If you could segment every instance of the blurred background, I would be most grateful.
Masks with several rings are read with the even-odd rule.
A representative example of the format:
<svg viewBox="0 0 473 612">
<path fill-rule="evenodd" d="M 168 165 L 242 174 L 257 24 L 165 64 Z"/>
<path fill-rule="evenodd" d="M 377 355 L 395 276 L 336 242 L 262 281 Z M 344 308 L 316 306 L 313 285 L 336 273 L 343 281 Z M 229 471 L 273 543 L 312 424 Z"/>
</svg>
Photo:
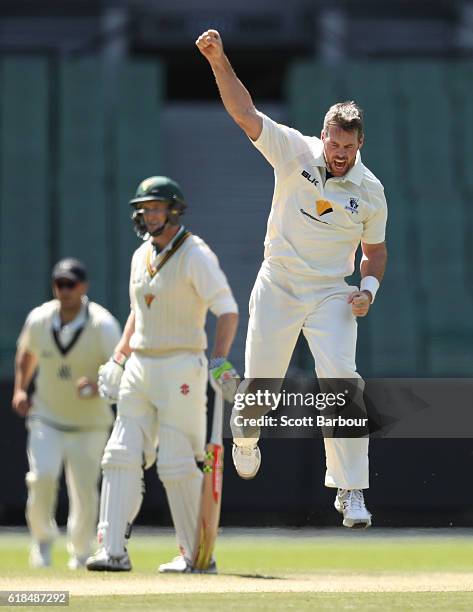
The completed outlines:
<svg viewBox="0 0 473 612">
<path fill-rule="evenodd" d="M 184 220 L 191 230 L 205 239 L 217 253 L 240 305 L 241 323 L 231 358 L 242 372 L 249 294 L 263 256 L 263 241 L 273 188 L 273 171 L 224 112 L 209 66 L 193 43 L 209 27 L 220 30 L 228 56 L 261 111 L 310 135 L 319 135 L 325 110 L 336 101 L 354 98 L 365 111 L 366 133 L 363 161 L 384 184 L 389 205 L 387 274 L 373 310 L 359 325 L 358 370 L 366 377 L 470 377 L 473 370 L 473 209 L 473 0 L 290 0 L 0 0 L 0 378 L 1 428 L 0 523 L 22 523 L 26 492 L 24 484 L 26 465 L 24 424 L 10 412 L 15 341 L 28 310 L 50 298 L 50 268 L 60 258 L 73 255 L 85 261 L 91 277 L 90 298 L 108 307 L 124 324 L 128 311 L 128 278 L 131 253 L 139 245 L 131 227 L 128 202 L 141 179 L 154 174 L 169 174 L 181 184 L 189 206 Z M 462 477 L 473 467 L 473 446 L 466 431 L 464 440 L 379 440 L 371 443 L 372 487 L 367 498 L 378 525 L 473 525 L 473 492 Z M 319 442 L 267 440 L 263 444 L 263 467 L 256 481 L 242 483 L 229 465 L 225 477 L 223 524 L 339 524 L 331 505 L 333 493 L 323 488 L 323 451 Z M 160 524 L 169 521 L 162 491 L 152 468 L 140 521 Z M 293 357 L 290 374 L 314 369 L 311 356 L 301 340 Z M 60 497 L 59 516 L 64 517 L 66 500 Z"/>
</svg>

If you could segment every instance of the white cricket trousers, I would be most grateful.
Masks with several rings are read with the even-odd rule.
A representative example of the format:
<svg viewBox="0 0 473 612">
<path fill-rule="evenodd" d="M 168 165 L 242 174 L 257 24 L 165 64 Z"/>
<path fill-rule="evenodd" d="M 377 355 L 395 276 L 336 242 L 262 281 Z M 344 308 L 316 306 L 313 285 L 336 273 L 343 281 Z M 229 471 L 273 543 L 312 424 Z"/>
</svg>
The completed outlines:
<svg viewBox="0 0 473 612">
<path fill-rule="evenodd" d="M 302 330 L 315 361 L 315 371 L 319 379 L 328 378 L 359 379 L 361 386 L 363 382 L 357 372 L 355 360 L 357 333 L 357 321 L 346 298 L 358 287 L 349 286 L 343 279 L 315 279 L 299 275 L 295 276 L 280 268 L 264 262 L 256 280 L 250 299 L 250 311 L 245 354 L 245 378 L 284 378 L 299 335 Z M 364 489 L 369 487 L 368 438 L 325 438 L 326 469 L 325 486 L 347 489 Z"/>
<path fill-rule="evenodd" d="M 69 554 L 84 557 L 90 553 L 95 534 L 98 509 L 98 484 L 102 456 L 109 430 L 63 432 L 37 420 L 30 419 L 27 424 L 28 430 L 27 450 L 29 465 L 29 471 L 26 476 L 28 495 L 26 510 L 26 518 L 33 539 L 37 542 L 51 542 L 57 534 L 55 514 L 59 481 L 64 465 L 69 504 L 69 512 L 67 525 Z"/>
</svg>

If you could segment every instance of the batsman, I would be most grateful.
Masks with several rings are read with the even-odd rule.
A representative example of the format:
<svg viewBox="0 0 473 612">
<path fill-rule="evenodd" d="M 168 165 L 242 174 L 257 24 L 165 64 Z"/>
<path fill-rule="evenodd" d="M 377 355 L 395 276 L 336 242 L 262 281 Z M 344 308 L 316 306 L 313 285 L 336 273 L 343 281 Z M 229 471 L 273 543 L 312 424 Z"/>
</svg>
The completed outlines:
<svg viewBox="0 0 473 612">
<path fill-rule="evenodd" d="M 227 280 L 215 255 L 203 240 L 189 232 L 180 222 L 187 205 L 179 185 L 169 177 L 155 176 L 142 181 L 131 203 L 133 225 L 143 243 L 134 253 L 131 264 L 130 287 L 131 310 L 122 337 L 110 359 L 99 371 L 99 390 L 102 396 L 117 404 L 117 416 L 111 436 L 105 448 L 102 464 L 103 476 L 98 530 L 99 550 L 87 560 L 86 567 L 92 571 L 130 571 L 131 564 L 126 547 L 126 540 L 142 502 L 142 474 L 155 463 L 157 446 L 157 471 L 165 489 L 176 533 L 179 555 L 170 562 L 161 565 L 158 571 L 184 573 L 198 570 L 216 574 L 215 560 L 199 547 L 203 474 L 196 462 L 204 459 L 208 374 L 217 393 L 232 398 L 237 374 L 227 359 L 238 325 L 238 309 Z M 209 364 L 205 354 L 207 343 L 205 324 L 208 308 L 217 317 L 215 341 Z M 208 545 L 208 534 L 203 533 L 201 544 Z"/>
<path fill-rule="evenodd" d="M 250 94 L 237 77 L 224 51 L 221 37 L 216 30 L 207 30 L 196 41 L 198 49 L 210 64 L 224 105 L 230 115 L 274 169 L 275 185 L 265 241 L 264 260 L 252 291 L 245 357 L 245 379 L 266 378 L 283 379 L 300 332 L 304 334 L 314 358 L 318 379 L 354 380 L 361 390 L 364 384 L 356 370 L 355 357 L 357 333 L 357 318 L 368 314 L 383 276 L 386 262 L 385 229 L 387 217 L 387 206 L 382 184 L 361 161 L 360 153 L 364 140 L 362 112 L 355 102 L 341 102 L 333 105 L 326 114 L 319 138 L 306 136 L 294 129 L 277 123 L 256 109 Z M 342 515 L 345 527 L 368 527 L 372 518 L 365 505 L 363 491 L 368 487 L 368 437 L 326 437 L 325 441 L 326 463 L 325 485 L 337 489 L 335 507 Z M 233 459 L 238 473 L 242 478 L 253 478 L 258 471 L 261 457 L 257 438 L 234 431 Z M 361 265 L 361 287 L 349 286 L 343 279 L 353 273 L 355 254 L 361 241 L 363 255 Z"/>
</svg>

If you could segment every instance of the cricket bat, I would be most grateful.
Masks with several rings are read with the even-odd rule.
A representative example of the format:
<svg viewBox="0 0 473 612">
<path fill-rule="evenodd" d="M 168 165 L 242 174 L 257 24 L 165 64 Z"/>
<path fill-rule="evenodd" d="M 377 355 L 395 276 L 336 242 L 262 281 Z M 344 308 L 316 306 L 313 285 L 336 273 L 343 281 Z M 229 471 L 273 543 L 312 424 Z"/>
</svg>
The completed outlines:
<svg viewBox="0 0 473 612">
<path fill-rule="evenodd" d="M 208 569 L 214 548 L 219 524 L 223 481 L 223 464 L 224 450 L 222 438 L 224 400 L 221 391 L 215 391 L 212 430 L 210 440 L 206 447 L 203 470 L 204 474 L 201 499 L 201 503 L 197 527 L 195 552 L 193 562 L 193 568 L 200 570 Z"/>
</svg>

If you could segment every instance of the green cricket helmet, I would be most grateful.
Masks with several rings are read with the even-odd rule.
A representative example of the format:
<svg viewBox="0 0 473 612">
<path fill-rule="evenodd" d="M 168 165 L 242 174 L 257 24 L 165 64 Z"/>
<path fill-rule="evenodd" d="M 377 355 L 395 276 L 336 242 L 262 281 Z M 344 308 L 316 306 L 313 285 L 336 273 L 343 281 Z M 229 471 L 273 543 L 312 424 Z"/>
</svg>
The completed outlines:
<svg viewBox="0 0 473 612">
<path fill-rule="evenodd" d="M 153 236 L 160 235 L 164 229 L 166 224 L 175 225 L 179 225 L 179 218 L 185 212 L 186 205 L 182 191 L 178 183 L 168 177 L 162 176 L 154 176 L 144 180 L 139 184 L 134 197 L 129 203 L 134 209 L 131 217 L 133 221 L 135 230 L 139 237 L 144 239 L 149 234 L 144 221 L 143 209 L 140 206 L 141 203 L 151 201 L 162 201 L 168 203 L 168 216 L 165 224 L 152 233 Z"/>
</svg>

